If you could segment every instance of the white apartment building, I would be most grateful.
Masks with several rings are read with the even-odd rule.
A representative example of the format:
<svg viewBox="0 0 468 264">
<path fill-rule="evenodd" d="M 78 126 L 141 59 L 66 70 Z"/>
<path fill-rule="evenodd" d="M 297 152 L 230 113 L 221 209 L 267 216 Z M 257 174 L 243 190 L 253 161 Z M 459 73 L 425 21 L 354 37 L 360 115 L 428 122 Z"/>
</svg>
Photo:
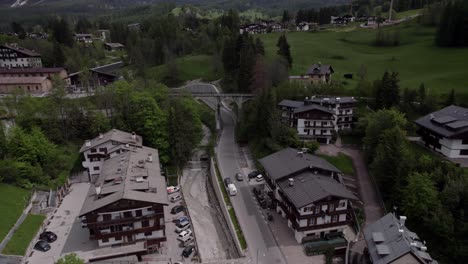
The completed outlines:
<svg viewBox="0 0 468 264">
<path fill-rule="evenodd" d="M 7 44 L 3 45 L 0 45 L 0 67 L 5 68 L 23 68 L 38 67 L 42 67 L 42 62 L 40 54 L 30 50 L 20 47 L 16 44 Z"/>
</svg>

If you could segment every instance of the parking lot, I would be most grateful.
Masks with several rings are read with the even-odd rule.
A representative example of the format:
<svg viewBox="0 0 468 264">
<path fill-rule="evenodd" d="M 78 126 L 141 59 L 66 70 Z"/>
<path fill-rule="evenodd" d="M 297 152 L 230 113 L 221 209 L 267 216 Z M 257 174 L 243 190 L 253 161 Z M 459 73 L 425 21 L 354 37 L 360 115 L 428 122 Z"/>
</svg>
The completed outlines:
<svg viewBox="0 0 468 264">
<path fill-rule="evenodd" d="M 90 187 L 89 183 L 75 183 L 70 188 L 69 194 L 65 196 L 61 204 L 52 214 L 52 216 L 47 218 L 46 223 L 48 223 L 45 230 L 54 232 L 57 236 L 57 240 L 50 244 L 51 248 L 48 252 L 41 252 L 33 249 L 31 254 L 27 255 L 27 259 L 28 263 L 33 264 L 39 263 L 44 264 L 53 264 L 57 260 L 57 256 L 73 251 L 85 251 L 97 248 L 97 243 L 89 240 L 88 237 L 88 230 L 81 228 L 81 225 L 77 218 Z M 37 242 L 36 238 L 33 243 Z"/>
</svg>

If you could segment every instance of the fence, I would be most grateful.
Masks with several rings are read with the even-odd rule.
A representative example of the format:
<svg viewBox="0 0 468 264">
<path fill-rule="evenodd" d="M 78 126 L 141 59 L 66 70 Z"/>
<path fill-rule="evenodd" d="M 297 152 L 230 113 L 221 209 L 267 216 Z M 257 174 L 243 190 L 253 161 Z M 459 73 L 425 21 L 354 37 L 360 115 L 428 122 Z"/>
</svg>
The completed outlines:
<svg viewBox="0 0 468 264">
<path fill-rule="evenodd" d="M 230 217 L 230 215 L 226 204 L 224 198 L 221 188 L 218 181 L 217 172 L 215 166 L 215 162 L 213 158 L 211 158 L 210 163 L 210 179 L 218 199 L 220 206 L 221 210 L 226 221 L 230 232 L 233 238 L 234 237 L 234 241 L 238 252 L 240 256 L 245 256 L 244 251 L 243 251 L 235 230 L 234 225 Z"/>
</svg>

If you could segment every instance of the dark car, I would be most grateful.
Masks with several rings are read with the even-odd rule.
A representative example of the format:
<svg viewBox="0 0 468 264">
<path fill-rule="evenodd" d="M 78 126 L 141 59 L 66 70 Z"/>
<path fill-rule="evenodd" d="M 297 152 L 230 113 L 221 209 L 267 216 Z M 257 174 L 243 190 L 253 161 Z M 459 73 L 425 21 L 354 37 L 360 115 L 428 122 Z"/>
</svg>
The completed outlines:
<svg viewBox="0 0 468 264">
<path fill-rule="evenodd" d="M 57 235 L 54 233 L 50 231 L 46 231 L 42 233 L 39 238 L 42 240 L 47 241 L 45 242 L 51 243 L 57 240 Z"/>
<path fill-rule="evenodd" d="M 188 258 L 192 253 L 195 249 L 196 248 L 192 245 L 188 245 L 190 246 L 185 247 L 182 253 L 183 257 Z"/>
<path fill-rule="evenodd" d="M 181 205 L 178 205 L 174 207 L 171 209 L 171 214 L 176 214 L 183 211 L 185 208 L 185 207 Z"/>
<path fill-rule="evenodd" d="M 48 251 L 52 247 L 50 247 L 49 243 L 43 240 L 38 241 L 35 245 L 34 248 L 34 249 L 44 252 Z"/>
<path fill-rule="evenodd" d="M 248 178 L 251 179 L 256 177 L 261 173 L 258 171 L 254 171 L 248 174 Z"/>
<path fill-rule="evenodd" d="M 225 187 L 228 188 L 228 185 L 232 183 L 231 179 L 229 178 L 225 178 L 224 181 Z"/>
</svg>

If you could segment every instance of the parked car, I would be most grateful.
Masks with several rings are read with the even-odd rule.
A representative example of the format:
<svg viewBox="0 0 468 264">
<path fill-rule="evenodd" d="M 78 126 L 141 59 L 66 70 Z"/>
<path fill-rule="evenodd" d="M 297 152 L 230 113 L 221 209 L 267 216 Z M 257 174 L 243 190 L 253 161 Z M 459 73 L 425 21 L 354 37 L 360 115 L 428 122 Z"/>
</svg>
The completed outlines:
<svg viewBox="0 0 468 264">
<path fill-rule="evenodd" d="M 185 240 L 180 240 L 179 246 L 181 247 L 185 247 L 192 243 L 194 240 L 195 239 L 191 236 L 188 237 L 187 236 Z"/>
<path fill-rule="evenodd" d="M 35 244 L 34 249 L 44 252 L 48 251 L 51 248 L 49 243 L 43 240 L 40 240 Z"/>
<path fill-rule="evenodd" d="M 264 180 L 263 176 L 260 174 L 258 175 L 257 175 L 255 179 L 256 179 L 257 182 L 260 182 Z"/>
<path fill-rule="evenodd" d="M 176 214 L 183 211 L 186 208 L 182 205 L 178 205 L 174 206 L 171 210 L 171 214 Z"/>
<path fill-rule="evenodd" d="M 45 241 L 49 243 L 51 243 L 57 240 L 57 235 L 54 233 L 50 231 L 46 231 L 42 233 L 41 233 L 39 237 L 40 239 Z"/>
<path fill-rule="evenodd" d="M 241 181 L 243 181 L 244 178 L 242 174 L 240 173 L 236 173 L 235 178 L 236 176 L 236 180 Z"/>
<path fill-rule="evenodd" d="M 187 221 L 188 222 L 183 222 L 183 224 L 180 224 L 182 225 L 176 227 L 175 231 L 176 233 L 180 233 L 185 230 L 189 229 L 191 226 L 189 222 Z"/>
<path fill-rule="evenodd" d="M 256 176 L 260 174 L 260 172 L 258 171 L 252 171 L 252 172 L 248 174 L 248 178 L 251 179 L 256 178 L 254 177 L 258 177 Z"/>
<path fill-rule="evenodd" d="M 173 222 L 177 224 L 176 225 L 181 222 L 185 221 L 189 221 L 189 218 L 187 216 L 183 215 L 181 216 L 179 216 L 174 219 Z"/>
<path fill-rule="evenodd" d="M 180 233 L 179 232 L 178 238 L 183 238 L 191 235 L 192 233 L 193 232 L 189 229 L 187 230 L 185 230 Z"/>
<path fill-rule="evenodd" d="M 233 183 L 232 182 L 230 178 L 225 178 L 224 181 L 225 187 L 228 188 L 229 184 Z"/>
<path fill-rule="evenodd" d="M 172 201 L 174 203 L 182 199 L 182 196 L 181 195 L 178 195 L 171 197 L 170 201 L 171 199 L 171 203 Z"/>
<path fill-rule="evenodd" d="M 167 187 L 167 193 L 170 194 L 175 193 L 180 191 L 180 187 L 176 186 L 171 186 Z"/>
<path fill-rule="evenodd" d="M 185 247 L 182 253 L 183 257 L 187 258 L 194 252 L 195 248 L 193 245 L 188 245 L 190 246 Z"/>
</svg>

